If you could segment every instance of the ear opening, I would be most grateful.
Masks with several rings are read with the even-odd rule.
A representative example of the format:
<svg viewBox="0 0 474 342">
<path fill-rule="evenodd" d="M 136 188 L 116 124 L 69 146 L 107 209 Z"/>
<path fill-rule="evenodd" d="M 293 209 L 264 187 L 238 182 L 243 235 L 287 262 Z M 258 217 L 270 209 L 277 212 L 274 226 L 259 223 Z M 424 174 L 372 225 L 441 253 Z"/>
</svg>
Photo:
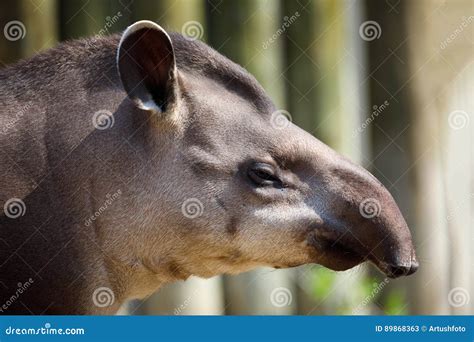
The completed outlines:
<svg viewBox="0 0 474 342">
<path fill-rule="evenodd" d="M 157 113 L 163 113 L 172 110 L 177 101 L 177 72 L 174 51 L 171 39 L 164 29 L 152 21 L 139 21 L 126 29 L 119 44 L 117 54 L 117 66 L 122 84 L 130 99 L 134 101 L 139 108 Z"/>
</svg>

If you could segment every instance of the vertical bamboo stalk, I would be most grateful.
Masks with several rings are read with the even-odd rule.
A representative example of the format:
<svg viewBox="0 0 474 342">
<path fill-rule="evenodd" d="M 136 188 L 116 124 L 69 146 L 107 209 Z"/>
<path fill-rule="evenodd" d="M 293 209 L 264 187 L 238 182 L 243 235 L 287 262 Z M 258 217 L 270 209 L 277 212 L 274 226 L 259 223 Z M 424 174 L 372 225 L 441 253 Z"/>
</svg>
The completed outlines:
<svg viewBox="0 0 474 342">
<path fill-rule="evenodd" d="M 18 60 L 21 56 L 21 41 L 22 31 L 19 31 L 19 38 L 17 39 L 13 32 L 12 38 L 8 37 L 4 34 L 5 30 L 8 32 L 7 26 L 15 21 L 21 21 L 21 16 L 20 3 L 14 0 L 10 0 L 6 1 L 0 1 L 0 22 L 2 26 L 0 28 L 2 29 L 0 39 L 0 67 L 3 67 L 8 64 Z"/>
<path fill-rule="evenodd" d="M 413 74 L 409 89 L 413 98 L 413 123 L 411 127 L 411 132 L 413 143 L 411 150 L 414 157 L 409 161 L 418 161 L 413 169 L 415 182 L 414 193 L 414 202 L 415 214 L 411 221 L 416 225 L 415 238 L 418 256 L 420 260 L 420 269 L 411 279 L 413 312 L 417 314 L 449 314 L 447 295 L 449 288 L 449 256 L 447 227 L 444 218 L 446 217 L 444 196 L 443 173 L 439 148 L 431 137 L 440 137 L 440 128 L 436 112 L 436 104 L 432 101 L 430 92 L 426 87 L 426 81 L 418 74 Z M 408 3 L 407 7 L 408 19 L 408 29 L 411 34 L 409 49 L 410 54 L 409 69 L 414 73 L 426 60 L 427 54 L 424 35 L 428 33 L 424 22 L 418 18 L 425 18 L 427 7 L 422 3 L 414 4 Z M 423 37 L 415 33 L 424 32 Z"/>
<path fill-rule="evenodd" d="M 305 9 L 299 2 L 283 1 L 283 12 L 287 15 L 299 12 L 300 16 L 289 28 L 285 37 L 285 58 L 284 73 L 286 86 L 288 107 L 294 123 L 313 134 L 327 143 L 328 136 L 314 131 L 322 120 L 320 88 L 316 85 L 322 80 L 323 72 L 319 63 L 318 53 L 320 45 L 316 38 L 322 33 L 324 13 L 320 11 L 317 1 L 312 1 L 305 3 Z M 298 303 L 298 314 L 311 314 L 320 312 L 317 304 L 326 299 L 315 298 L 313 273 L 317 272 L 313 267 L 303 267 L 297 272 L 299 288 L 297 293 Z"/>
<path fill-rule="evenodd" d="M 335 25 L 334 33 L 327 35 L 325 40 L 326 48 L 333 51 L 333 55 L 322 66 L 326 66 L 330 78 L 334 77 L 335 81 L 324 85 L 327 92 L 337 94 L 330 98 L 325 110 L 335 113 L 323 119 L 323 124 L 328 123 L 332 138 L 330 144 L 337 150 L 355 162 L 367 167 L 367 159 L 370 152 L 368 135 L 359 134 L 359 129 L 366 118 L 369 97 L 368 88 L 364 82 L 368 73 L 368 63 L 366 50 L 362 44 L 358 32 L 359 26 L 363 20 L 364 12 L 363 4 L 359 2 L 338 1 L 334 7 L 326 8 L 326 12 L 332 13 L 329 25 Z M 367 266 L 363 265 L 355 269 L 337 275 L 334 288 L 332 293 L 333 301 L 340 307 L 330 313 L 349 314 L 370 312 L 370 308 L 364 306 L 364 298 L 361 294 L 363 287 L 367 282 Z M 333 40 L 341 42 L 333 47 Z M 323 98 L 328 98 L 327 94 L 322 94 Z"/>
<path fill-rule="evenodd" d="M 289 107 L 295 123 L 312 133 L 319 139 L 360 163 L 366 153 L 367 143 L 366 136 L 354 133 L 362 121 L 367 94 L 362 82 L 366 65 L 365 56 L 358 39 L 358 28 L 361 17 L 361 3 L 338 1 L 329 2 L 317 0 L 303 3 L 284 1 L 285 14 L 299 12 L 301 17 L 289 28 L 286 43 L 286 76 Z M 320 268 L 303 268 L 298 275 L 301 285 L 299 293 L 299 312 L 308 314 L 321 313 L 350 313 L 352 307 L 357 305 L 357 287 L 365 272 L 350 272 L 336 274 Z M 330 282 L 323 287 L 332 287 L 323 291 L 315 290 L 321 288 L 322 280 Z"/>
<path fill-rule="evenodd" d="M 24 56 L 30 56 L 41 50 L 47 49 L 55 45 L 58 39 L 57 10 L 57 1 L 53 0 L 42 1 L 38 0 L 29 1 L 25 0 L 21 2 L 21 8 L 23 16 L 25 19 L 25 25 L 30 28 L 25 38 L 22 52 Z"/>
<path fill-rule="evenodd" d="M 101 1 L 77 0 L 68 0 L 70 1 L 61 0 L 60 7 L 61 33 L 61 39 L 76 39 L 76 38 L 92 36 L 98 33 L 102 27 L 99 18 L 104 18 L 107 16 L 105 2 Z"/>
<path fill-rule="evenodd" d="M 298 12 L 299 18 L 287 30 L 284 42 L 285 57 L 284 74 L 286 86 L 288 108 L 292 114 L 293 120 L 296 124 L 307 130 L 312 131 L 320 121 L 320 112 L 318 109 L 320 99 L 317 92 L 318 88 L 314 86 L 321 77 L 320 65 L 317 62 L 317 49 L 313 45 L 319 45 L 315 40 L 321 30 L 322 25 L 321 20 L 323 16 L 318 10 L 316 2 L 312 1 L 305 3 L 306 7 L 303 9 L 302 5 L 297 2 L 289 1 L 283 1 L 283 13 L 288 16 Z M 326 140 L 323 136 L 319 135 L 322 140 Z"/>
<path fill-rule="evenodd" d="M 441 10 L 438 2 L 424 0 L 416 2 L 407 2 L 410 56 L 411 80 L 408 87 L 413 96 L 414 125 L 412 130 L 414 155 L 414 172 L 417 180 L 416 193 L 417 198 L 416 211 L 418 254 L 421 261 L 420 269 L 415 278 L 412 300 L 416 314 L 427 314 L 472 313 L 472 253 L 472 171 L 472 123 L 472 44 L 467 35 L 455 33 L 462 27 L 467 28 L 466 10 L 472 7 L 471 1 L 450 2 Z"/>
<path fill-rule="evenodd" d="M 131 9 L 127 6 L 126 2 L 122 2 L 114 0 L 103 0 L 99 1 L 81 0 L 61 0 L 60 7 L 61 39 L 74 39 L 82 37 L 87 37 L 97 35 L 108 35 L 114 32 L 121 31 L 129 24 L 131 14 Z"/>
<path fill-rule="evenodd" d="M 204 0 L 164 0 L 151 2 L 147 0 L 135 0 L 132 7 L 133 9 L 133 20 L 150 20 L 156 22 L 168 30 L 185 33 L 187 23 L 194 22 L 198 23 L 202 29 L 199 33 L 199 39 L 205 40 L 206 36 L 205 7 Z"/>
<path fill-rule="evenodd" d="M 367 20 L 361 28 L 361 34 L 369 51 L 370 71 L 367 82 L 370 86 L 371 101 L 369 111 L 372 112 L 368 129 L 371 133 L 371 137 L 373 153 L 370 159 L 372 173 L 389 189 L 399 206 L 416 239 L 417 230 L 419 226 L 417 211 L 413 209 L 416 204 L 416 194 L 413 190 L 413 155 L 417 155 L 416 146 L 417 142 L 412 143 L 410 134 L 413 127 L 413 118 L 412 95 L 405 86 L 411 76 L 411 71 L 409 67 L 409 55 L 408 44 L 410 33 L 406 25 L 408 9 L 406 2 L 402 1 L 394 7 L 390 7 L 391 4 L 374 0 L 367 0 L 366 4 L 367 12 Z M 419 273 L 409 278 L 390 282 L 389 286 L 384 290 L 382 296 L 384 300 L 398 293 L 400 305 L 394 313 L 400 313 L 411 310 L 414 296 L 408 289 L 416 285 Z M 433 169 L 435 175 L 433 189 L 441 189 L 438 182 L 439 170 Z M 389 29 L 398 24 L 398 30 Z M 440 247 L 440 253 L 444 253 L 445 249 Z"/>
<path fill-rule="evenodd" d="M 446 220 L 448 224 L 451 252 L 450 277 L 450 291 L 447 296 L 451 306 L 451 313 L 468 315 L 474 312 L 474 303 L 472 303 L 474 294 L 474 254 L 472 246 L 474 239 L 474 139 L 474 123 L 470 120 L 474 119 L 474 99 L 471 94 L 474 87 L 474 63 L 472 63 L 456 77 L 447 93 L 447 104 L 443 116 L 446 126 L 446 116 L 448 120 L 448 127 L 444 144 L 443 154 L 445 174 L 445 188 L 448 207 Z"/>
<path fill-rule="evenodd" d="M 3 1 L 0 6 L 0 17 L 2 25 L 2 36 L 0 42 L 0 60 L 5 64 L 15 61 L 20 58 L 29 57 L 38 52 L 53 46 L 57 42 L 58 36 L 58 29 L 56 21 L 57 1 L 53 0 L 42 1 L 36 0 L 24 0 L 20 1 Z"/>
<path fill-rule="evenodd" d="M 273 1 L 258 0 L 226 1 L 209 1 L 207 8 L 209 16 L 209 41 L 212 46 L 235 62 L 239 63 L 252 73 L 268 92 L 280 109 L 285 107 L 283 80 L 281 76 L 282 58 L 281 50 L 283 37 L 278 31 L 286 21 L 280 13 L 279 2 Z M 225 276 L 226 308 L 228 314 L 290 314 L 295 312 L 295 296 L 291 271 L 272 271 L 268 269 L 261 269 L 236 276 Z M 282 306 L 274 304 L 279 295 L 284 302 Z"/>
</svg>

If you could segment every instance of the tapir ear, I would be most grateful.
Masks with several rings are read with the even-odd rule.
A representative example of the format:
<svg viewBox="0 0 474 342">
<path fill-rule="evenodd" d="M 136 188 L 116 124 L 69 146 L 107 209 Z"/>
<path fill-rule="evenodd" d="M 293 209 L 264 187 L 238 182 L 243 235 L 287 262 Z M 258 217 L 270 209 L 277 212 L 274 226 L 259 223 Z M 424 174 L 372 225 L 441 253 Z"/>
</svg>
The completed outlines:
<svg viewBox="0 0 474 342">
<path fill-rule="evenodd" d="M 126 29 L 119 44 L 117 55 L 117 66 L 123 86 L 129 97 L 136 103 L 138 107 L 144 110 L 160 113 L 172 111 L 177 99 L 177 74 L 176 65 L 172 42 L 165 30 L 154 22 L 144 20 L 135 23 Z"/>
</svg>

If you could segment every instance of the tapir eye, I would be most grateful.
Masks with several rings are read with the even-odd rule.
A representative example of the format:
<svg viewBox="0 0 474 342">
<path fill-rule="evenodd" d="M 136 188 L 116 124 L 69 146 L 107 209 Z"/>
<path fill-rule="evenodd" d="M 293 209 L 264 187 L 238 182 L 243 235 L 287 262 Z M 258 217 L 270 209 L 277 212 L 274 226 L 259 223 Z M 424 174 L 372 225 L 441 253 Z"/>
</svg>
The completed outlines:
<svg viewBox="0 0 474 342">
<path fill-rule="evenodd" d="M 264 163 L 256 163 L 252 164 L 248 170 L 248 176 L 253 183 L 258 186 L 265 186 L 272 185 L 281 186 L 281 181 L 275 173 L 274 167 L 268 164 Z"/>
</svg>

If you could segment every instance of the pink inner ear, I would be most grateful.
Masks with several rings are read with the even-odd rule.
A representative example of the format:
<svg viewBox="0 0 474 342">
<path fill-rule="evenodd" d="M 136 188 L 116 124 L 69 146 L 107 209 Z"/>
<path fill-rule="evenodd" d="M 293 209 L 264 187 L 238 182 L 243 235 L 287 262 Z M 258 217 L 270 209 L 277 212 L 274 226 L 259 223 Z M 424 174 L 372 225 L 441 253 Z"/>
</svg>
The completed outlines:
<svg viewBox="0 0 474 342">
<path fill-rule="evenodd" d="M 123 85 L 128 94 L 131 99 L 136 100 L 144 104 L 153 101 L 164 112 L 168 103 L 173 95 L 170 89 L 173 85 L 174 81 L 173 77 L 175 65 L 174 55 L 171 41 L 164 31 L 152 28 L 144 28 L 131 33 L 122 40 L 119 50 L 119 55 L 118 66 Z"/>
</svg>

